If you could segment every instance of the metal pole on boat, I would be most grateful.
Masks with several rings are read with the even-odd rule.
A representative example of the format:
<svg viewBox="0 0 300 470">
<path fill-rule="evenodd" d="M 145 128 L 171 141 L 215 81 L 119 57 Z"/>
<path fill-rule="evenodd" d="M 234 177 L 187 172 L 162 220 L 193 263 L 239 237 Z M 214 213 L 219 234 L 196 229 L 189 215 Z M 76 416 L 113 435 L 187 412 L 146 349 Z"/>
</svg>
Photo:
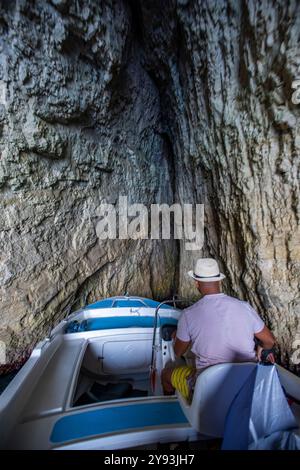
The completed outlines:
<svg viewBox="0 0 300 470">
<path fill-rule="evenodd" d="M 155 389 L 156 381 L 155 382 L 156 376 L 156 352 L 158 351 L 159 347 L 156 343 L 156 336 L 158 317 L 158 312 L 162 305 L 170 303 L 173 303 L 175 309 L 176 307 L 176 303 L 183 302 L 188 302 L 187 299 L 177 299 L 176 296 L 173 296 L 173 299 L 169 300 L 163 301 L 156 307 L 154 319 L 153 337 L 152 342 L 152 351 L 150 369 L 150 380 L 152 392 L 154 393 Z"/>
</svg>

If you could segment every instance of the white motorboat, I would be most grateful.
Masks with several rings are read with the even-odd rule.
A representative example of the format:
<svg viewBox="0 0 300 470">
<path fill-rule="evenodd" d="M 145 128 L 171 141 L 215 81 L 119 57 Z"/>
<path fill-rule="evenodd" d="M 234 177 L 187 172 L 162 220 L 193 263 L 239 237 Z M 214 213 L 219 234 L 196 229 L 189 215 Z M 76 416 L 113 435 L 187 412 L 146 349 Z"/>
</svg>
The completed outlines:
<svg viewBox="0 0 300 470">
<path fill-rule="evenodd" d="M 163 396 L 159 377 L 163 367 L 175 358 L 171 337 L 181 312 L 172 305 L 140 297 L 118 296 L 99 301 L 72 314 L 56 326 L 48 337 L 36 346 L 28 360 L 11 382 L 0 397 L 0 448 L 5 449 L 117 449 L 143 447 L 150 444 L 183 442 L 222 437 L 226 414 L 234 397 L 256 365 L 255 363 L 235 364 L 218 364 L 207 369 L 199 375 L 191 405 L 178 394 L 171 396 Z M 296 399 L 300 401 L 300 378 L 277 365 L 280 378 L 287 392 Z M 294 404 L 295 414 L 300 423 L 300 405 Z"/>
</svg>

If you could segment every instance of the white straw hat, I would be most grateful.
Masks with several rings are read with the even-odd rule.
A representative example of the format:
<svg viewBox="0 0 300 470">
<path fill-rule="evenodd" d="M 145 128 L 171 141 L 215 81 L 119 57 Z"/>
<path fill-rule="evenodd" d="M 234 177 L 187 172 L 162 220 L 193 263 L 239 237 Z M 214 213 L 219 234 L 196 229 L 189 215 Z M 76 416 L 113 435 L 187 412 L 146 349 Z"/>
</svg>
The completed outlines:
<svg viewBox="0 0 300 470">
<path fill-rule="evenodd" d="M 219 267 L 217 261 L 211 258 L 200 258 L 196 261 L 194 271 L 188 271 L 188 275 L 197 281 L 203 282 L 207 282 L 220 281 L 226 277 L 224 274 L 220 273 Z"/>
</svg>

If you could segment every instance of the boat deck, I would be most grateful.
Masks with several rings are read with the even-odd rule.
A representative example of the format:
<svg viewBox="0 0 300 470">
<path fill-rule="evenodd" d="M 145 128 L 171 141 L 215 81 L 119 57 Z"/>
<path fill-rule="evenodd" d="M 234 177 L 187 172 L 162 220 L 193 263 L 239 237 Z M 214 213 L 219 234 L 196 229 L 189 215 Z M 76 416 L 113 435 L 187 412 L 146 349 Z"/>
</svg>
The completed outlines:
<svg viewBox="0 0 300 470">
<path fill-rule="evenodd" d="M 116 374 L 108 374 L 85 377 L 82 370 L 82 366 L 89 343 L 87 338 L 64 335 L 53 339 L 49 347 L 51 352 L 43 366 L 36 374 L 31 393 L 28 398 L 11 435 L 6 448 L 17 449 L 85 449 L 117 449 L 158 442 L 197 440 L 199 435 L 190 425 L 181 408 L 177 397 L 151 396 L 148 370 L 143 372 Z M 129 395 L 114 399 L 106 399 L 93 403 L 75 405 L 76 398 L 86 389 L 90 390 L 93 383 L 101 387 L 110 383 L 128 385 L 131 389 Z M 82 376 L 84 377 L 83 388 L 79 390 Z"/>
<path fill-rule="evenodd" d="M 58 347 L 52 356 L 47 366 L 42 373 L 22 413 L 21 421 L 23 422 L 36 419 L 49 414 L 63 412 L 66 408 L 68 404 L 70 391 L 73 387 L 73 383 L 76 378 L 76 366 L 80 361 L 80 357 L 84 352 L 85 340 L 78 340 L 76 341 L 63 341 Z"/>
</svg>

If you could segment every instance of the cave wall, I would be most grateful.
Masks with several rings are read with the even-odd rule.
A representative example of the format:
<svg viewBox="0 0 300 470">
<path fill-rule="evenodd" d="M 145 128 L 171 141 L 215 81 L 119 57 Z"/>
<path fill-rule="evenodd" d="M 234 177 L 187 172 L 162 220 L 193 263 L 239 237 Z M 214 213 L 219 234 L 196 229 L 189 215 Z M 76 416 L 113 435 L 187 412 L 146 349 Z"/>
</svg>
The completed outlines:
<svg viewBox="0 0 300 470">
<path fill-rule="evenodd" d="M 174 282 L 176 247 L 174 241 L 129 240 L 99 241 L 96 231 L 99 204 L 106 202 L 118 206 L 118 195 L 128 196 L 128 201 L 149 204 L 160 201 L 170 203 L 174 200 L 170 176 L 169 149 L 161 130 L 159 94 L 151 79 L 141 66 L 138 33 L 133 23 L 131 6 L 125 2 L 45 1 L 1 1 L 1 43 L 0 62 L 1 66 L 0 217 L 0 292 L 1 304 L 0 339 L 6 343 L 8 359 L 13 360 L 22 351 L 47 334 L 50 328 L 70 310 L 103 297 L 128 293 L 160 298 L 171 294 Z"/>
<path fill-rule="evenodd" d="M 282 0 L 217 0 L 114 1 L 16 0 L 1 3 L 0 92 L 0 193 L 0 282 L 1 310 L 0 339 L 8 342 L 10 358 L 39 338 L 70 309 L 109 295 L 128 293 L 164 298 L 176 291 L 185 297 L 196 298 L 196 291 L 185 275 L 198 253 L 185 250 L 182 242 L 118 240 L 99 243 L 95 229 L 97 207 L 104 201 L 115 203 L 120 194 L 127 195 L 130 202 L 205 203 L 205 243 L 202 254 L 217 257 L 227 278 L 223 288 L 229 293 L 248 300 L 256 307 L 278 338 L 284 359 L 287 363 L 299 325 L 300 238 L 299 233 L 299 105 L 292 103 L 292 81 L 300 77 L 300 19 L 299 2 Z"/>
<path fill-rule="evenodd" d="M 155 74 L 165 109 L 164 119 L 176 157 L 178 187 L 176 196 L 181 202 L 187 197 L 205 203 L 206 231 L 204 253 L 218 258 L 226 275 L 225 288 L 227 292 L 250 301 L 270 326 L 278 339 L 284 361 L 288 362 L 293 348 L 292 344 L 299 332 L 300 300 L 299 294 L 300 266 L 299 196 L 300 106 L 292 101 L 293 81 L 300 78 L 300 4 L 296 1 L 182 1 L 167 2 L 163 11 L 159 11 L 159 2 L 141 3 L 145 28 L 144 40 L 147 50 L 148 68 Z M 184 295 L 191 295 L 191 287 L 183 275 L 190 261 L 189 255 L 181 251 L 181 273 L 180 292 Z"/>
</svg>

